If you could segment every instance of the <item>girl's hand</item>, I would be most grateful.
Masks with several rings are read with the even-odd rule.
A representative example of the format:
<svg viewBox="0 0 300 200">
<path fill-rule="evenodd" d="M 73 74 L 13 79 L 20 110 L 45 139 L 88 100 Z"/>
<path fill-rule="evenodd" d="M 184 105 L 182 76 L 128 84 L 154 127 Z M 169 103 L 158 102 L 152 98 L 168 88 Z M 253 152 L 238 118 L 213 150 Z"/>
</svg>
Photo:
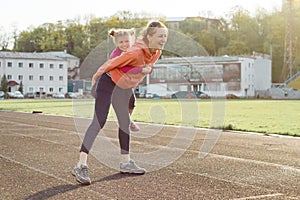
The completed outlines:
<svg viewBox="0 0 300 200">
<path fill-rule="evenodd" d="M 147 66 L 142 69 L 142 73 L 145 74 L 150 74 L 152 70 L 152 68 L 151 67 L 147 65 Z"/>
</svg>

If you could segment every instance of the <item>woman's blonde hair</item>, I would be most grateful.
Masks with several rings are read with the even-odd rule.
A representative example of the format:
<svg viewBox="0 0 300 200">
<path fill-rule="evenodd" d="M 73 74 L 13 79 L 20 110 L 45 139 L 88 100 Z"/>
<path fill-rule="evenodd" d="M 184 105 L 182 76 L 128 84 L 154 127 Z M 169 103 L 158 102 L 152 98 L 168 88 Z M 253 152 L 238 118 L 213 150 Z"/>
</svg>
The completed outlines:
<svg viewBox="0 0 300 200">
<path fill-rule="evenodd" d="M 153 21 L 149 21 L 147 25 L 144 29 L 141 34 L 142 38 L 147 45 L 149 42 L 147 38 L 148 35 L 152 36 L 152 35 L 156 33 L 158 27 L 159 28 L 163 28 L 167 29 L 166 25 L 161 22 L 156 20 L 151 20 Z"/>
</svg>

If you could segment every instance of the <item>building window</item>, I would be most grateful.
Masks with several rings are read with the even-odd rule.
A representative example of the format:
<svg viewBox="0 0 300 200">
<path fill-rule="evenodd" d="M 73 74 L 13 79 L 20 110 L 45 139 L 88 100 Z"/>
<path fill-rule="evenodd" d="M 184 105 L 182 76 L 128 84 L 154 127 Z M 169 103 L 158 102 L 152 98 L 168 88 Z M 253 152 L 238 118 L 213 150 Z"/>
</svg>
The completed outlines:
<svg viewBox="0 0 300 200">
<path fill-rule="evenodd" d="M 8 62 L 7 65 L 7 67 L 12 67 L 12 62 Z"/>
<path fill-rule="evenodd" d="M 22 81 L 23 79 L 23 75 L 19 75 L 18 78 L 18 80 Z"/>
<path fill-rule="evenodd" d="M 34 91 L 32 87 L 30 87 L 29 90 L 29 92 L 33 92 Z"/>
<path fill-rule="evenodd" d="M 54 77 L 53 76 L 49 76 L 49 80 L 52 81 L 54 80 Z"/>
<path fill-rule="evenodd" d="M 59 76 L 59 81 L 63 81 L 63 76 Z"/>
<path fill-rule="evenodd" d="M 53 88 L 49 88 L 49 92 L 52 93 L 53 93 L 54 89 Z"/>
<path fill-rule="evenodd" d="M 23 63 L 19 62 L 21 63 L 18 63 L 18 67 L 21 68 L 23 68 Z"/>
<path fill-rule="evenodd" d="M 44 76 L 39 76 L 39 80 L 42 81 L 44 81 Z"/>
<path fill-rule="evenodd" d="M 29 75 L 29 80 L 32 81 L 33 79 L 33 75 Z"/>
<path fill-rule="evenodd" d="M 7 75 L 7 79 L 10 80 L 12 80 L 12 75 Z"/>
<path fill-rule="evenodd" d="M 1 66 L 1 61 L 0 63 L 0 68 Z"/>
<path fill-rule="evenodd" d="M 55 68 L 54 67 L 54 64 L 50 64 L 49 67 L 51 69 Z"/>
<path fill-rule="evenodd" d="M 44 68 L 44 63 L 40 63 L 39 65 L 41 69 Z"/>
<path fill-rule="evenodd" d="M 63 92 L 63 88 L 59 88 L 59 92 Z"/>
<path fill-rule="evenodd" d="M 33 68 L 34 67 L 34 63 L 29 63 L 29 68 Z"/>
<path fill-rule="evenodd" d="M 59 64 L 59 69 L 63 69 L 63 64 Z"/>
</svg>

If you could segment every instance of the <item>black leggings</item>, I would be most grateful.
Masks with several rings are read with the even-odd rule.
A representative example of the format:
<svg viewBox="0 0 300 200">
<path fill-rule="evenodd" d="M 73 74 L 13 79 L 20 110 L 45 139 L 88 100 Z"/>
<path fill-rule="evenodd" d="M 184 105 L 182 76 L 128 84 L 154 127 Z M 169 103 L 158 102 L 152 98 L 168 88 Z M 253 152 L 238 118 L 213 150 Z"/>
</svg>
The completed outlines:
<svg viewBox="0 0 300 200">
<path fill-rule="evenodd" d="M 121 154 L 129 154 L 130 131 L 129 130 L 130 119 L 129 112 L 129 100 L 132 95 L 132 89 L 122 89 L 115 84 L 107 74 L 103 74 L 99 79 L 97 83 L 95 103 L 95 110 L 93 119 L 86 132 L 81 146 L 80 152 L 84 152 L 88 154 L 91 149 L 94 142 L 99 132 L 104 126 L 107 120 L 107 117 L 109 112 L 110 104 L 112 104 L 118 120 L 119 128 L 118 134 L 119 138 L 119 142 L 121 151 Z"/>
</svg>

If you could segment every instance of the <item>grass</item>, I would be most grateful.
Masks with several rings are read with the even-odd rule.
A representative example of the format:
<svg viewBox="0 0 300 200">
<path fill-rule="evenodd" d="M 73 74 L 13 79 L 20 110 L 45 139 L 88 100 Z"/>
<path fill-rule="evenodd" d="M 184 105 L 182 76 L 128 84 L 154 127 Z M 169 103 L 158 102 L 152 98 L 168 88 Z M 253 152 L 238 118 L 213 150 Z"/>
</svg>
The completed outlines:
<svg viewBox="0 0 300 200">
<path fill-rule="evenodd" d="M 222 128 L 228 130 L 234 130 L 250 132 L 258 132 L 266 134 L 276 134 L 296 136 L 300 136 L 300 100 L 228 100 L 224 101 L 218 100 L 163 100 L 148 100 L 138 99 L 136 105 L 137 105 L 132 116 L 133 120 L 141 122 L 145 122 L 167 124 L 182 126 L 187 126 L 209 128 Z M 91 118 L 93 114 L 94 101 L 90 99 L 88 100 L 66 100 L 29 100 L 25 99 L 23 100 L 6 100 L 0 101 L 0 110 L 8 110 L 26 112 L 41 111 L 46 114 L 62 115 L 88 117 Z M 109 120 L 117 120 L 112 109 L 109 115 Z"/>
</svg>

